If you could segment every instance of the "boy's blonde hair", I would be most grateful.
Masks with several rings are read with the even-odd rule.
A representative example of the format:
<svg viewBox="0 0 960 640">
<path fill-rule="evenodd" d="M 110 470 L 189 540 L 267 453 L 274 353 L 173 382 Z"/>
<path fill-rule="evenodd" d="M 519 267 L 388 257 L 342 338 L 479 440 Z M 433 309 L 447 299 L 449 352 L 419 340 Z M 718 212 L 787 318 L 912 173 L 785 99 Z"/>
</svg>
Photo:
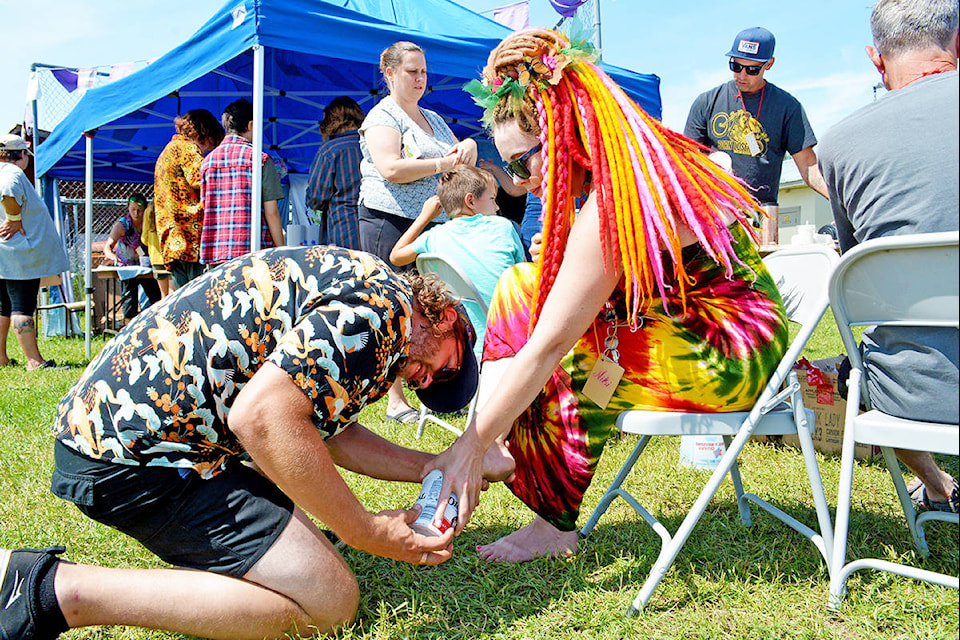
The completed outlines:
<svg viewBox="0 0 960 640">
<path fill-rule="evenodd" d="M 487 170 L 470 165 L 458 165 L 440 176 L 437 194 L 444 210 L 451 219 L 462 215 L 464 206 L 464 200 L 467 194 L 471 193 L 477 198 L 481 197 L 486 190 L 491 187 L 496 190 L 498 184 L 495 177 Z"/>
</svg>

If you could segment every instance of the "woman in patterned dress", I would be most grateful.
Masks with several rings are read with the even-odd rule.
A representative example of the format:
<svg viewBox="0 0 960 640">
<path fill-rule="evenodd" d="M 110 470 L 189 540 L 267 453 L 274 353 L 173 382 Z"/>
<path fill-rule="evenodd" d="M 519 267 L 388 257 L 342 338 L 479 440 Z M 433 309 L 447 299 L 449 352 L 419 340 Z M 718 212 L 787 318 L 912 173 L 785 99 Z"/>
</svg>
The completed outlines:
<svg viewBox="0 0 960 640">
<path fill-rule="evenodd" d="M 629 408 L 671 411 L 733 411 L 751 407 L 787 346 L 786 318 L 776 286 L 760 260 L 746 217 L 757 205 L 740 184 L 707 159 L 704 148 L 666 129 L 639 109 L 594 63 L 589 50 L 551 31 L 528 30 L 510 35 L 492 52 L 480 82 L 469 88 L 487 112 L 497 148 L 517 182 L 544 201 L 544 244 L 537 264 L 518 265 L 501 278 L 488 318 L 479 413 L 464 435 L 432 464 L 445 472 L 445 491 L 461 496 L 461 529 L 479 500 L 481 460 L 514 470 L 507 486 L 537 514 L 532 524 L 478 550 L 488 561 L 517 561 L 572 553 L 577 547 L 576 523 L 580 504 L 619 411 Z M 584 389 L 590 376 L 610 382 L 611 398 Z M 583 198 L 579 213 L 573 209 L 577 197 Z"/>
</svg>

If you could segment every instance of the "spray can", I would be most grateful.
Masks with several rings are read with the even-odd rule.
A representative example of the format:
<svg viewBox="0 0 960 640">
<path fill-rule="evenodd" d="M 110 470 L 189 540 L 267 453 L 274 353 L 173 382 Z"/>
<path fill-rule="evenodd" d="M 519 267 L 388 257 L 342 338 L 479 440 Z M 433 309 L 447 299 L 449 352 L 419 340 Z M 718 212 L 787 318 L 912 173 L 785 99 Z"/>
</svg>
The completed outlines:
<svg viewBox="0 0 960 640">
<path fill-rule="evenodd" d="M 458 518 L 458 499 L 456 495 L 451 494 L 443 512 L 443 518 L 439 526 L 435 526 L 433 522 L 443 482 L 443 475 L 439 469 L 435 469 L 424 478 L 422 489 L 415 503 L 420 505 L 422 510 L 418 518 L 410 526 L 415 532 L 428 536 L 440 536 L 449 529 L 456 526 Z"/>
</svg>

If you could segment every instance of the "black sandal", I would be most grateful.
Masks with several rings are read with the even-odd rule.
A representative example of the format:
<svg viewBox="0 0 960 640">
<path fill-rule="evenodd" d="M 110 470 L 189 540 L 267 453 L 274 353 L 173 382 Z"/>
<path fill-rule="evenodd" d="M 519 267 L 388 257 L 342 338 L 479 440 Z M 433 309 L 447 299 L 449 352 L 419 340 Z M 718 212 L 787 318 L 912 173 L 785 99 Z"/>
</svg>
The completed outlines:
<svg viewBox="0 0 960 640">
<path fill-rule="evenodd" d="M 957 479 L 953 477 L 953 489 L 949 499 L 945 501 L 932 501 L 929 497 L 923 483 L 919 484 L 910 494 L 913 505 L 918 514 L 927 511 L 937 511 L 949 513 L 958 513 L 960 510 L 960 486 Z"/>
</svg>

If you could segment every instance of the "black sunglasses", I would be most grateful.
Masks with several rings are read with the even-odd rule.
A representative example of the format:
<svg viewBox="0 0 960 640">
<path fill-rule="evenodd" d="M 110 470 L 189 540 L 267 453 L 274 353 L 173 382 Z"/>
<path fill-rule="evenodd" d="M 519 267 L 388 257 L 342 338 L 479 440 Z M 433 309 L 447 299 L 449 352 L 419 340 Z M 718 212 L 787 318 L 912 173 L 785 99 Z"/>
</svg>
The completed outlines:
<svg viewBox="0 0 960 640">
<path fill-rule="evenodd" d="M 458 324 L 455 325 L 454 334 L 457 345 L 457 356 L 458 366 L 455 368 L 444 367 L 434 373 L 432 377 L 432 383 L 445 383 L 454 379 L 459 372 L 463 364 L 462 335 Z"/>
<path fill-rule="evenodd" d="M 529 179 L 531 175 L 528 166 L 528 162 L 531 157 L 542 149 L 542 143 L 539 143 L 514 160 L 507 163 L 505 170 L 510 176 L 521 180 L 525 180 Z"/>
<path fill-rule="evenodd" d="M 764 63 L 757 65 L 743 65 L 737 62 L 733 59 L 730 59 L 729 63 L 729 67 L 734 73 L 738 73 L 744 71 L 751 76 L 756 76 L 760 74 L 766 63 Z"/>
</svg>

